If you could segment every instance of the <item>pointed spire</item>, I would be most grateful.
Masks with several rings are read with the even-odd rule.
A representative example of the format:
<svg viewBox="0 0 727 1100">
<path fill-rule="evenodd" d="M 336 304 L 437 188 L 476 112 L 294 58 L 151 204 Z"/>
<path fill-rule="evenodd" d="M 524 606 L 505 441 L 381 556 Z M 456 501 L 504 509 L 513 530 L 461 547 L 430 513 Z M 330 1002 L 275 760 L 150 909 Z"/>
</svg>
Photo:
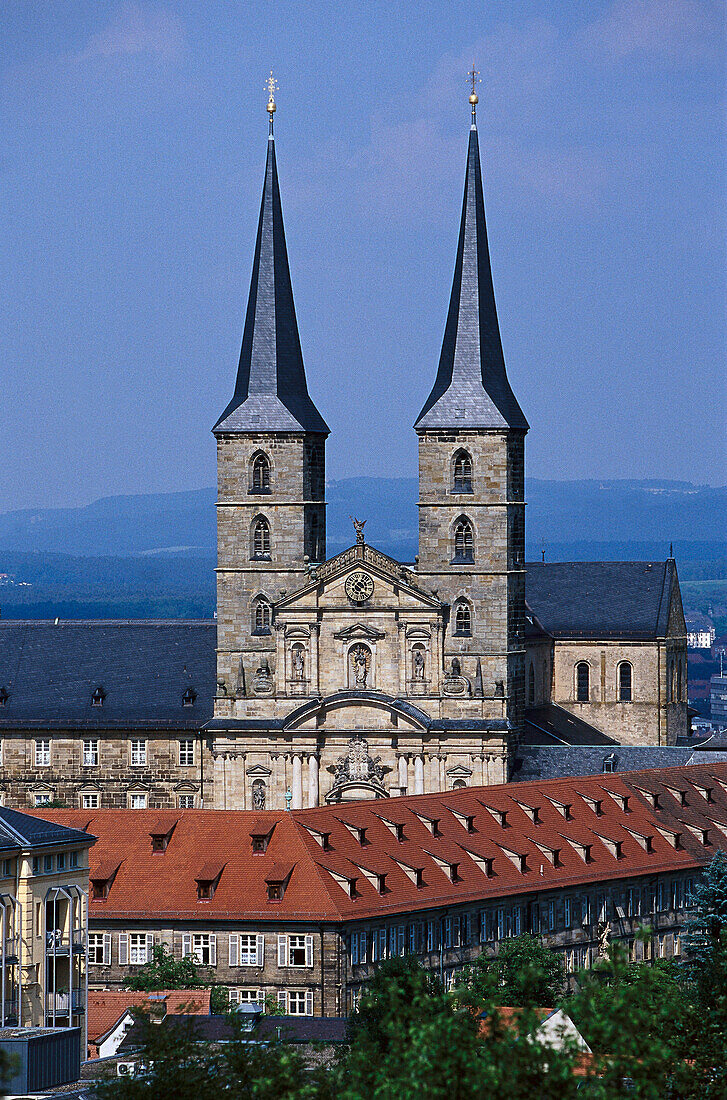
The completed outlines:
<svg viewBox="0 0 727 1100">
<path fill-rule="evenodd" d="M 472 91 L 469 98 L 472 110 L 462 213 L 453 284 L 438 371 L 434 386 L 415 424 L 416 429 L 476 429 L 509 428 L 527 432 L 528 424 L 514 396 L 507 378 L 496 310 L 485 219 L 476 116 L 477 94 L 475 90 L 477 73 L 474 67 L 470 76 Z"/>
<path fill-rule="evenodd" d="M 328 434 L 329 429 L 308 394 L 290 278 L 277 171 L 273 127 L 275 81 L 271 72 L 267 83 L 269 95 L 267 107 L 270 123 L 264 186 L 254 256 L 252 276 L 235 391 L 231 401 L 213 428 L 213 432 L 293 432 L 308 431 Z"/>
</svg>

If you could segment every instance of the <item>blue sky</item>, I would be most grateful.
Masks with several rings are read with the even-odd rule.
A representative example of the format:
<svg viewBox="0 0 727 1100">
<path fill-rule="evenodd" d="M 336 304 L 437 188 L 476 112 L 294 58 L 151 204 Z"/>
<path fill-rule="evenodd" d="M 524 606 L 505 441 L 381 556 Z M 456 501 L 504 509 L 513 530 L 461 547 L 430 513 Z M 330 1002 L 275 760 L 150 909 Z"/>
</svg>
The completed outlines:
<svg viewBox="0 0 727 1100">
<path fill-rule="evenodd" d="M 0 225 L 0 387 L 0 508 L 83 503 L 106 494 L 195 488 L 215 482 L 213 424 L 232 393 L 249 282 L 267 136 L 265 79 L 272 66 L 279 81 L 276 143 L 291 270 L 310 391 L 333 431 L 328 444 L 328 476 L 416 473 L 416 437 L 410 428 L 436 374 L 454 263 L 469 121 L 465 75 L 474 58 L 482 74 L 478 119 L 495 287 L 510 380 L 530 423 L 528 472 L 540 477 L 667 477 L 715 484 L 724 482 L 725 330 L 723 30 L 720 0 L 632 0 L 375 3 L 65 0 L 60 4 L 5 0 L 0 9 Z"/>
</svg>

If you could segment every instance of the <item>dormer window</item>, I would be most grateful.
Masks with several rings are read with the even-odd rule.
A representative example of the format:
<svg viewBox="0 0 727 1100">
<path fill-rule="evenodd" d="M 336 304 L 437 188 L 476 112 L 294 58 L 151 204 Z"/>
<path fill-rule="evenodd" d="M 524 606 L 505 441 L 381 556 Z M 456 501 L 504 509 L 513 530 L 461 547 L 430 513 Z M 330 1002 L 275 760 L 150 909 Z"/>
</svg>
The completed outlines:
<svg viewBox="0 0 727 1100">
<path fill-rule="evenodd" d="M 7 702 L 9 697 L 9 693 L 5 687 L 0 687 L 0 706 L 5 706 Z"/>
<path fill-rule="evenodd" d="M 100 707 L 103 705 L 105 697 L 105 692 L 102 687 L 98 686 L 93 692 L 91 698 L 92 706 L 96 707 Z"/>
<path fill-rule="evenodd" d="M 256 854 L 263 854 L 266 852 L 275 827 L 275 822 L 256 821 L 250 830 L 252 851 Z"/>
<path fill-rule="evenodd" d="M 273 902 L 282 901 L 293 869 L 293 864 L 274 864 L 270 869 L 265 879 L 267 890 L 267 894 L 268 900 Z"/>
<path fill-rule="evenodd" d="M 176 819 L 170 825 L 163 821 L 158 821 L 150 831 L 150 835 L 152 844 L 152 851 L 157 853 L 166 851 L 170 840 L 177 823 Z"/>
<path fill-rule="evenodd" d="M 197 896 L 199 901 L 206 901 L 212 899 L 222 874 L 225 865 L 220 863 L 209 863 L 204 865 L 200 871 L 195 877 L 195 881 L 197 885 Z"/>
<path fill-rule="evenodd" d="M 184 707 L 192 707 L 196 700 L 197 694 L 193 687 L 189 686 L 185 690 L 182 697 L 182 702 Z"/>
<path fill-rule="evenodd" d="M 91 895 L 94 900 L 104 900 L 108 898 L 110 890 L 121 864 L 113 863 L 102 864 L 90 875 L 90 885 Z"/>
</svg>

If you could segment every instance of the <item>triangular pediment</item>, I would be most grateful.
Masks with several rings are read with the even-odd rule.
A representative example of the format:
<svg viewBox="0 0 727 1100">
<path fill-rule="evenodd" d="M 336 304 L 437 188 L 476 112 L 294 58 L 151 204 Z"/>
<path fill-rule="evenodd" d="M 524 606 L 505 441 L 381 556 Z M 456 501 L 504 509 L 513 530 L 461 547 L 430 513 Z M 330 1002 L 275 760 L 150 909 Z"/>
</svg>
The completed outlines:
<svg viewBox="0 0 727 1100">
<path fill-rule="evenodd" d="M 346 641 L 357 639 L 361 639 L 373 641 L 383 638 L 385 633 L 370 626 L 360 623 L 356 623 L 338 632 L 334 633 L 334 638 Z"/>
<path fill-rule="evenodd" d="M 365 572 L 391 595 L 396 591 L 404 594 L 412 602 L 431 609 L 441 609 L 441 602 L 420 586 L 416 575 L 410 567 L 398 562 L 372 547 L 364 544 L 357 544 L 311 569 L 308 582 L 276 603 L 276 611 L 290 610 L 297 602 L 305 603 L 311 593 L 318 593 L 320 602 L 325 602 L 325 595 L 327 591 L 340 586 L 348 575 L 355 572 Z"/>
</svg>

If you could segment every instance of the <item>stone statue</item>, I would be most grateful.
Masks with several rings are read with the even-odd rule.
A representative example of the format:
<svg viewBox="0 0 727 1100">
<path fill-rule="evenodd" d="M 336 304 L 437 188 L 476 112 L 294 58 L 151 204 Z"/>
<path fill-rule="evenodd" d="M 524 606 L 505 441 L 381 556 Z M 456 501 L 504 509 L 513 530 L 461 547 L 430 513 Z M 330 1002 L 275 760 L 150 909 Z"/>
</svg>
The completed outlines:
<svg viewBox="0 0 727 1100">
<path fill-rule="evenodd" d="M 453 678 L 461 676 L 461 663 L 458 657 L 453 657 L 451 664 L 450 676 Z"/>
<path fill-rule="evenodd" d="M 356 540 L 358 545 L 363 545 L 365 541 L 364 528 L 367 521 L 365 520 L 362 521 L 350 515 L 356 534 Z"/>
<path fill-rule="evenodd" d="M 253 782 L 252 789 L 252 805 L 254 810 L 264 810 L 266 805 L 266 786 L 263 780 L 258 779 Z"/>
<path fill-rule="evenodd" d="M 425 660 L 423 652 L 419 649 L 414 650 L 413 665 L 413 676 L 415 680 L 424 680 L 425 672 Z"/>
<path fill-rule="evenodd" d="M 302 681 L 304 678 L 305 665 L 304 658 L 304 651 L 300 648 L 294 648 L 292 658 L 293 678 L 298 681 Z"/>
<path fill-rule="evenodd" d="M 364 646 L 357 646 L 353 652 L 353 664 L 356 688 L 361 689 L 365 689 L 367 685 L 368 668 L 367 651 Z"/>
<path fill-rule="evenodd" d="M 606 958 L 608 955 L 608 949 L 610 941 L 611 932 L 610 925 L 607 921 L 602 924 L 599 924 L 598 931 L 598 958 Z"/>
<path fill-rule="evenodd" d="M 334 788 L 346 783 L 355 782 L 362 782 L 369 783 L 380 787 L 385 771 L 380 763 L 380 757 L 372 758 L 369 754 L 368 741 L 364 738 L 358 735 L 348 741 L 348 748 L 346 754 L 340 757 L 335 767 Z"/>
</svg>

